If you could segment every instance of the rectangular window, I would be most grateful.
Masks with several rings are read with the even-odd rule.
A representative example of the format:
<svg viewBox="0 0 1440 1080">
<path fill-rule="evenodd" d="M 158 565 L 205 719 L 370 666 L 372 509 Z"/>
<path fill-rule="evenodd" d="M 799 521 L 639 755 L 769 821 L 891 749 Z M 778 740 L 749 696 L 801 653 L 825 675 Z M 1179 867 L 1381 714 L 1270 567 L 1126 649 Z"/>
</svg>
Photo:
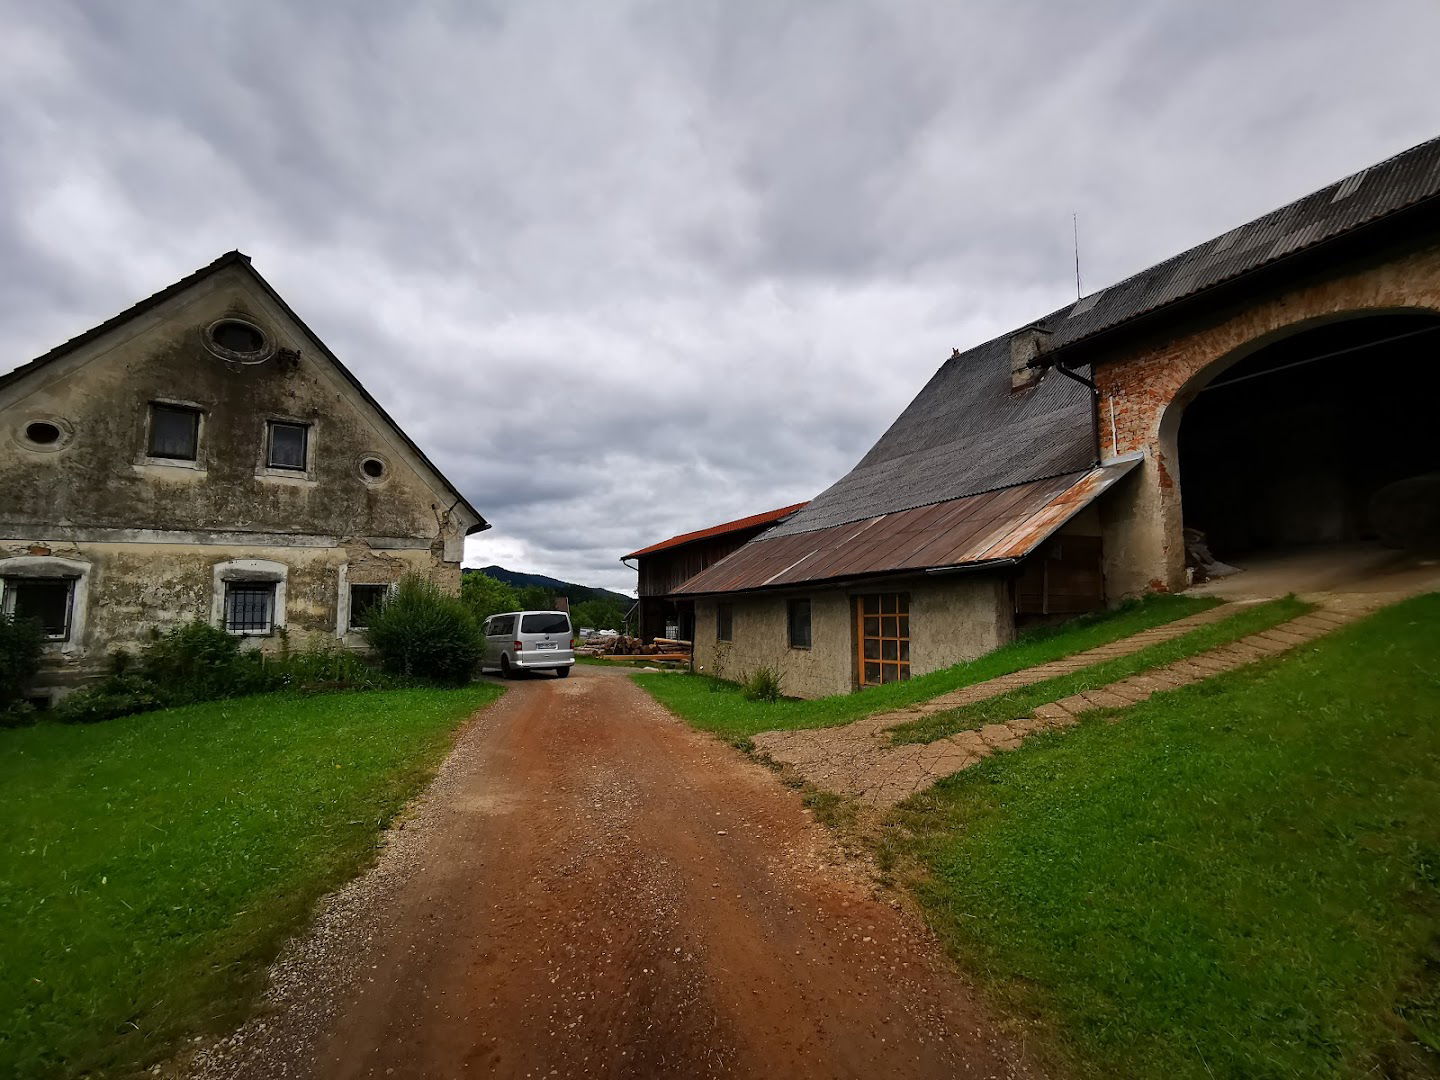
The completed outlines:
<svg viewBox="0 0 1440 1080">
<path fill-rule="evenodd" d="M 189 407 L 157 403 L 151 403 L 148 456 L 168 459 L 194 461 L 198 459 L 199 410 Z"/>
<path fill-rule="evenodd" d="M 521 633 L 550 634 L 569 634 L 571 629 L 568 615 L 561 613 L 538 613 L 523 615 L 521 621 Z"/>
<path fill-rule="evenodd" d="M 716 610 L 716 640 L 729 642 L 733 640 L 733 605 L 729 603 L 719 603 Z"/>
<path fill-rule="evenodd" d="M 858 682 L 864 686 L 907 680 L 910 676 L 910 649 L 908 593 L 863 595 L 855 599 Z"/>
<path fill-rule="evenodd" d="M 46 638 L 55 641 L 69 640 L 75 578 L 31 578 L 11 577 L 3 580 L 3 611 L 18 620 L 32 620 L 37 623 Z"/>
<path fill-rule="evenodd" d="M 268 464 L 270 468 L 305 471 L 307 467 L 308 425 L 290 422 L 270 421 L 268 427 Z"/>
<path fill-rule="evenodd" d="M 515 615 L 496 616 L 491 620 L 489 636 L 512 636 L 514 629 Z"/>
<path fill-rule="evenodd" d="M 384 584 L 351 584 L 349 591 L 349 612 L 348 629 L 361 630 L 368 628 L 371 613 L 382 604 L 389 590 L 389 586 Z"/>
<path fill-rule="evenodd" d="M 811 601 L 807 598 L 788 600 L 787 608 L 788 641 L 791 648 L 810 649 L 812 642 L 811 617 Z"/>
<path fill-rule="evenodd" d="M 233 633 L 264 635 L 272 632 L 276 592 L 276 582 L 227 582 L 225 598 L 225 629 Z"/>
</svg>

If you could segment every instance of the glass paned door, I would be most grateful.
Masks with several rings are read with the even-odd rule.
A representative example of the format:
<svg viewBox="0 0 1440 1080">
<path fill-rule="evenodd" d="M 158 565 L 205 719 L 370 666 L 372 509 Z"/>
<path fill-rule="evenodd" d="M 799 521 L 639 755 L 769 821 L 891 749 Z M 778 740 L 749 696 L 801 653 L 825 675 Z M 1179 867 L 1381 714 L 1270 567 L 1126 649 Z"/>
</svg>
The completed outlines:
<svg viewBox="0 0 1440 1080">
<path fill-rule="evenodd" d="M 908 593 L 888 593 L 857 596 L 855 606 L 856 616 L 857 667 L 860 686 L 867 686 L 904 680 L 910 678 L 910 655 Z"/>
</svg>

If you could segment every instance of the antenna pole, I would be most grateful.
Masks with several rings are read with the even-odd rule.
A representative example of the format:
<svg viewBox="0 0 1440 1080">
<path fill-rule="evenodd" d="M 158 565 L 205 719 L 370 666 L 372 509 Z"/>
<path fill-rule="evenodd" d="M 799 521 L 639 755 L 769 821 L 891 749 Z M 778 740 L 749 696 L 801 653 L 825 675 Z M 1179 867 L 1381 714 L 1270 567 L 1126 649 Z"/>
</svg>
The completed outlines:
<svg viewBox="0 0 1440 1080">
<path fill-rule="evenodd" d="M 1079 249 L 1078 244 L 1078 212 L 1072 210 L 1072 230 L 1074 246 L 1075 266 L 1075 275 L 1077 295 L 1077 300 L 1083 296 L 1082 292 Z"/>
</svg>

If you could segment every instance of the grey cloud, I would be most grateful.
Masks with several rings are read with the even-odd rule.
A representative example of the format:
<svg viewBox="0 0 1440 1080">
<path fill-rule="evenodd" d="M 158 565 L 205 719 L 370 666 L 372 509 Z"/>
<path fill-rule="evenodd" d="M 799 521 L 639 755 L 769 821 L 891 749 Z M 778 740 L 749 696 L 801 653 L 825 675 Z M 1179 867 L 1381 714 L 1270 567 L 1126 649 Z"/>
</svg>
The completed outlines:
<svg viewBox="0 0 1440 1080">
<path fill-rule="evenodd" d="M 1440 77 L 1432 57 L 1440 16 L 1426 0 L 1187 4 L 890 1 L 507 3 L 25 4 L 0 2 L 0 371 L 28 359 L 235 246 L 255 263 L 497 527 L 474 542 L 471 556 L 620 588 L 633 582 L 617 556 L 665 536 L 812 496 L 853 464 L 948 354 L 1060 306 L 1074 291 L 1069 215 L 1079 213 L 1086 287 L 1099 287 L 1440 130 Z M 544 458 L 517 458 L 538 439 Z"/>
</svg>

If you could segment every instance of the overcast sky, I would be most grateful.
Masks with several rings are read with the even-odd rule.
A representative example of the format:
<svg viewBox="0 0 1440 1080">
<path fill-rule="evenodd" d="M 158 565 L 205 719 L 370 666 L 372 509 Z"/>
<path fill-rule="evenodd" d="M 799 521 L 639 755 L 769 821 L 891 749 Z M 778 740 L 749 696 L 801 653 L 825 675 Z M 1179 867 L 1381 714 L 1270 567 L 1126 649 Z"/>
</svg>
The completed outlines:
<svg viewBox="0 0 1440 1080">
<path fill-rule="evenodd" d="M 1070 213 L 1078 212 L 1087 293 L 1440 132 L 1440 6 L 1432 0 L 1195 0 L 1189 3 L 725 0 L 319 3 L 0 0 L 0 371 L 8 370 L 238 246 L 495 526 L 471 542 L 469 559 L 630 590 L 619 555 L 672 534 L 811 497 L 850 468 L 947 356 L 1074 299 Z"/>
</svg>

